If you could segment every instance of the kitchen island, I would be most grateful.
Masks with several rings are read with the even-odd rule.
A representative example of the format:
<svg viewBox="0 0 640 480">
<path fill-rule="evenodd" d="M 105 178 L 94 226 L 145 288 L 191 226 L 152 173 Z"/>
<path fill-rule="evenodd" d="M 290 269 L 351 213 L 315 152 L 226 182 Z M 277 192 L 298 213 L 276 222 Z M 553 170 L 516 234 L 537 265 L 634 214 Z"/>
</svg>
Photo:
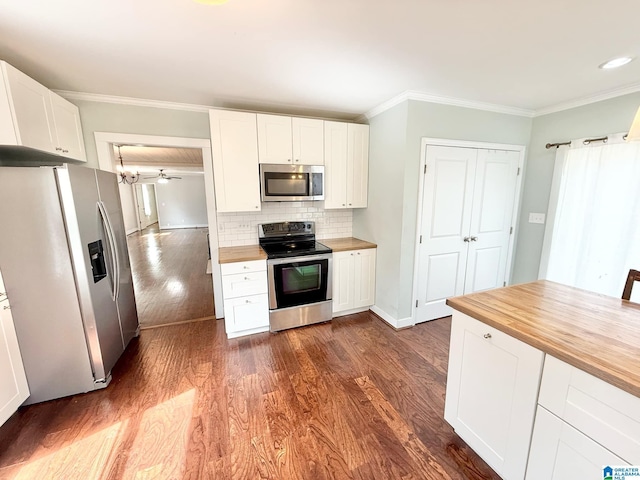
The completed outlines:
<svg viewBox="0 0 640 480">
<path fill-rule="evenodd" d="M 640 305 L 547 281 L 530 283 L 452 298 L 446 302 L 454 309 L 452 327 L 445 418 L 462 438 L 505 479 L 602 478 L 602 465 L 640 465 L 640 319 Z"/>
</svg>

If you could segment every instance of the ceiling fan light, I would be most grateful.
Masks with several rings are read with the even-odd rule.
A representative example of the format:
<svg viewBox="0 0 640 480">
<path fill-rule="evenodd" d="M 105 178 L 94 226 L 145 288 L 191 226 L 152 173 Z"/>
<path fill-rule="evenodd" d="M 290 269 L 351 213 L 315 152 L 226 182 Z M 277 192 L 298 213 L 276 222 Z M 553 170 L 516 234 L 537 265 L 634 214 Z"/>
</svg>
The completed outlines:
<svg viewBox="0 0 640 480">
<path fill-rule="evenodd" d="M 162 177 L 157 180 L 157 183 L 162 184 L 168 183 L 169 180 L 163 177 Z"/>
<path fill-rule="evenodd" d="M 637 111 L 634 119 L 628 133 L 626 137 L 626 141 L 629 142 L 636 141 L 640 141 L 640 106 Z"/>
</svg>

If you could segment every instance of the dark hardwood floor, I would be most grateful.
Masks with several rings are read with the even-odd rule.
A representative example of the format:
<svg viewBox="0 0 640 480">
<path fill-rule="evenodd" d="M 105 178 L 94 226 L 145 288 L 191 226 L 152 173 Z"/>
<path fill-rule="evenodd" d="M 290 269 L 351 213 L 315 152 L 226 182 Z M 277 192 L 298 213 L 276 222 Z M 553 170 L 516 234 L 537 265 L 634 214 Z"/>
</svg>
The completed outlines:
<svg viewBox="0 0 640 480">
<path fill-rule="evenodd" d="M 140 324 L 142 328 L 214 316 L 212 277 L 206 273 L 208 256 L 207 237 L 208 229 L 181 229 L 159 230 L 157 223 L 141 231 L 128 236 L 128 244 L 133 274 L 137 308 Z"/>
<path fill-rule="evenodd" d="M 222 321 L 209 320 L 146 330 L 129 347 L 113 371 L 113 381 L 107 389 L 22 408 L 0 430 L 0 479 L 343 479 L 496 479 L 500 478 L 460 440 L 443 419 L 450 319 L 441 319 L 396 332 L 370 312 L 335 319 L 328 323 L 271 334 L 267 333 L 227 341 Z"/>
</svg>

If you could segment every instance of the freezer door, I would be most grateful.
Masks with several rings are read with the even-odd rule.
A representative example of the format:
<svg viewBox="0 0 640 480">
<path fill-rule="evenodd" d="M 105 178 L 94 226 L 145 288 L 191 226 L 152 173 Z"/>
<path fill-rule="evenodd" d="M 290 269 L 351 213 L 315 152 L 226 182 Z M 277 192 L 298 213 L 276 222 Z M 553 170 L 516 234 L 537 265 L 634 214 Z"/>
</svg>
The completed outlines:
<svg viewBox="0 0 640 480">
<path fill-rule="evenodd" d="M 105 171 L 97 170 L 96 174 L 100 199 L 103 205 L 113 232 L 116 247 L 118 271 L 116 278 L 118 282 L 116 302 L 121 325 L 124 345 L 126 347 L 132 338 L 138 334 L 138 319 L 135 301 L 132 273 L 128 251 L 126 234 L 117 179 L 116 175 Z"/>
<path fill-rule="evenodd" d="M 56 169 L 60 194 L 62 202 L 70 250 L 72 255 L 85 332 L 96 381 L 106 380 L 109 373 L 124 350 L 124 344 L 115 299 L 117 292 L 117 270 L 115 254 L 116 247 L 109 232 L 107 221 L 102 214 L 95 170 L 86 167 L 69 165 L 64 168 Z M 91 254 L 94 249 L 90 246 L 99 239 L 102 243 L 105 259 L 107 276 L 94 282 Z"/>
</svg>

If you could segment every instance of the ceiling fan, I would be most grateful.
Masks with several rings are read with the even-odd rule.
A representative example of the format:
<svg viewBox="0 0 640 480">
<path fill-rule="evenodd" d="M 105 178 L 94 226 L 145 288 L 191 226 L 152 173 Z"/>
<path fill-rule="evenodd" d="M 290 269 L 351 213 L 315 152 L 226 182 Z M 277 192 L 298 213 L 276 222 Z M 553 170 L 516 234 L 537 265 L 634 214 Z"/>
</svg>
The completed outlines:
<svg viewBox="0 0 640 480">
<path fill-rule="evenodd" d="M 182 179 L 182 177 L 175 176 L 171 176 L 164 173 L 164 169 L 159 169 L 160 174 L 143 178 L 147 179 L 158 178 L 158 183 L 166 183 L 170 180 L 175 179 Z"/>
</svg>

